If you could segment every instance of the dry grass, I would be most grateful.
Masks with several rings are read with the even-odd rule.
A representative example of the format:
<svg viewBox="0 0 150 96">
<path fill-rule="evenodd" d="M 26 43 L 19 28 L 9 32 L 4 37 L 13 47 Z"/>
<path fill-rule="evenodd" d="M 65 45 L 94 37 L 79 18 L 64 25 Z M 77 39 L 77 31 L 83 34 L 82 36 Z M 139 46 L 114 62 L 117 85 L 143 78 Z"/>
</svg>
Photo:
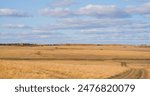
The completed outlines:
<svg viewBox="0 0 150 96">
<path fill-rule="evenodd" d="M 115 75 L 128 70 L 131 68 L 142 68 L 146 69 L 148 73 L 150 73 L 150 48 L 146 48 L 134 46 L 39 46 L 33 47 L 7 46 L 0 46 L 0 78 L 107 78 L 113 75 Z M 127 62 L 128 66 L 129 67 L 124 67 L 120 66 L 122 61 Z M 150 74 L 148 74 L 148 78 L 150 78 Z"/>
<path fill-rule="evenodd" d="M 0 78 L 105 78 L 123 71 L 127 70 L 129 68 L 124 68 L 122 67 L 117 63 L 110 61 L 94 61 L 96 62 L 90 61 L 68 61 L 70 60 L 64 61 L 59 60 L 49 61 L 23 61 L 25 60 L 20 61 L 12 60 L 14 61 L 5 60 L 1 60 L 0 63 L 1 67 Z"/>
</svg>

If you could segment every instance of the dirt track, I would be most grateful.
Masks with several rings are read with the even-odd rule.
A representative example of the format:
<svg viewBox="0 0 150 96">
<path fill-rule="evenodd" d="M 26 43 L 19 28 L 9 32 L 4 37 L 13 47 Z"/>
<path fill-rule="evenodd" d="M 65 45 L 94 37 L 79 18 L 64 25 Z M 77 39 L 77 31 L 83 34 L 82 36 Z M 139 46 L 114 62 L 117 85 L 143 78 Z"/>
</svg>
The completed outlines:
<svg viewBox="0 0 150 96">
<path fill-rule="evenodd" d="M 109 77 L 109 79 L 145 79 L 146 77 L 146 72 L 147 74 L 146 70 L 142 69 L 131 69 L 127 71 L 120 74 L 118 74 L 114 76 Z"/>
</svg>

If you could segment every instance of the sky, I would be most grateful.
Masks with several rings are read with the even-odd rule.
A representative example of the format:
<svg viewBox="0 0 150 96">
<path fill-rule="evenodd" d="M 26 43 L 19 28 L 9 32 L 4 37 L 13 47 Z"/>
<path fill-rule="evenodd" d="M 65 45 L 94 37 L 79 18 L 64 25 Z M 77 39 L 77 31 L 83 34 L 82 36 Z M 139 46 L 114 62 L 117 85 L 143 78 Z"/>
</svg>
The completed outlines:
<svg viewBox="0 0 150 96">
<path fill-rule="evenodd" d="M 0 43 L 27 43 L 50 44 L 64 44 L 68 43 L 79 44 L 135 44 L 133 45 L 141 44 L 145 44 L 150 45 L 150 0 L 0 0 Z"/>
</svg>

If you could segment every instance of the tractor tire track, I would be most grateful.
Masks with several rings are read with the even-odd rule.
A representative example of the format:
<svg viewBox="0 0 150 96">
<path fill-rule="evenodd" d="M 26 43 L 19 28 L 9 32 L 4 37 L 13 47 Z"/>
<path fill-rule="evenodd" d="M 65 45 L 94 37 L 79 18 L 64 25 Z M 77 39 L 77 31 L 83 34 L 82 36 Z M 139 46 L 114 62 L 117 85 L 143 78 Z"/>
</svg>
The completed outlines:
<svg viewBox="0 0 150 96">
<path fill-rule="evenodd" d="M 145 69 L 131 69 L 127 71 L 113 76 L 112 76 L 107 79 L 145 79 L 146 77 L 146 73 L 147 73 Z"/>
</svg>

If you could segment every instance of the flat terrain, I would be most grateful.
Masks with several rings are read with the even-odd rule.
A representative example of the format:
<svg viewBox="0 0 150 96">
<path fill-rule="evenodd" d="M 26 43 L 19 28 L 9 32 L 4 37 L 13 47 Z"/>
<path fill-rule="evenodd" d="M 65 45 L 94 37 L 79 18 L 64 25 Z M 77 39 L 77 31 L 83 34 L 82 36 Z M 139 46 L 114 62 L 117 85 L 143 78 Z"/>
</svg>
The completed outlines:
<svg viewBox="0 0 150 96">
<path fill-rule="evenodd" d="M 69 79 L 76 78 L 80 78 L 97 79 L 101 78 L 118 79 L 139 79 L 150 78 L 150 47 L 133 46 L 125 45 L 102 45 L 98 46 L 94 45 L 62 45 L 60 46 L 0 46 L 0 78 L 36 78 L 62 78 L 60 79 L 69 78 Z M 125 66 L 121 64 L 125 62 Z"/>
</svg>

